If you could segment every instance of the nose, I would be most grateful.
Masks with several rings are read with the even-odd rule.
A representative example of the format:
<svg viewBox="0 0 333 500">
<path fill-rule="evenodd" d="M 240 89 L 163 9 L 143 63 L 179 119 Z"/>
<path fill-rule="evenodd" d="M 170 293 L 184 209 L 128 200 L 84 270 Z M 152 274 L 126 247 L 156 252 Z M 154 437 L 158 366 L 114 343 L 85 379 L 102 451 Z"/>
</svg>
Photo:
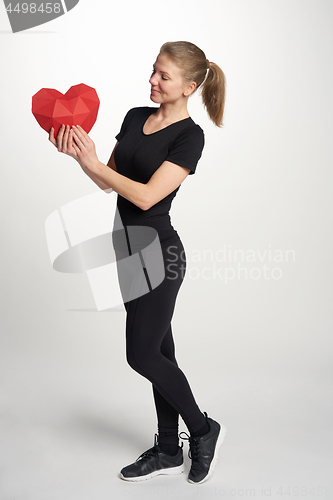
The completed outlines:
<svg viewBox="0 0 333 500">
<path fill-rule="evenodd" d="M 157 85 L 158 83 L 158 81 L 155 74 L 154 74 L 150 77 L 149 82 L 152 85 Z"/>
</svg>

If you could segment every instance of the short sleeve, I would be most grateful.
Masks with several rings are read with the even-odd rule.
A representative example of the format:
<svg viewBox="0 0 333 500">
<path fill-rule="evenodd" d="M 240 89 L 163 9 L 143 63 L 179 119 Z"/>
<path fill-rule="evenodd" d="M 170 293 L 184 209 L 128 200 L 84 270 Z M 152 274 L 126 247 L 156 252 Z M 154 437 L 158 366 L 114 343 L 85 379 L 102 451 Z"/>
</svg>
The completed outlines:
<svg viewBox="0 0 333 500">
<path fill-rule="evenodd" d="M 182 130 L 172 143 L 169 149 L 169 153 L 166 159 L 168 161 L 191 170 L 189 174 L 194 174 L 196 169 L 197 164 L 201 156 L 204 145 L 204 133 L 199 125 L 193 125 Z"/>
<path fill-rule="evenodd" d="M 126 115 L 121 126 L 120 132 L 115 136 L 116 140 L 119 142 L 125 134 L 128 125 L 133 115 L 135 108 L 133 108 L 129 110 Z"/>
</svg>

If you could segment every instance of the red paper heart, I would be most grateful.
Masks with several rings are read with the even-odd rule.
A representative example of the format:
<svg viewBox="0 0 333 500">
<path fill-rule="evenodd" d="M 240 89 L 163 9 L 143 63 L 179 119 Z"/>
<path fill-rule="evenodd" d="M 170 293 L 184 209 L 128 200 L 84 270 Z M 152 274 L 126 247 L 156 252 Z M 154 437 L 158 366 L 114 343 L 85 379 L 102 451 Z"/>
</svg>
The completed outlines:
<svg viewBox="0 0 333 500">
<path fill-rule="evenodd" d="M 48 132 L 54 126 L 54 136 L 57 137 L 58 132 L 62 124 L 69 125 L 80 125 L 88 134 L 96 120 L 100 103 L 98 96 L 95 89 L 84 84 L 78 84 L 70 88 L 64 95 L 55 89 L 44 88 L 37 92 L 32 98 L 32 112 L 40 126 Z"/>
</svg>

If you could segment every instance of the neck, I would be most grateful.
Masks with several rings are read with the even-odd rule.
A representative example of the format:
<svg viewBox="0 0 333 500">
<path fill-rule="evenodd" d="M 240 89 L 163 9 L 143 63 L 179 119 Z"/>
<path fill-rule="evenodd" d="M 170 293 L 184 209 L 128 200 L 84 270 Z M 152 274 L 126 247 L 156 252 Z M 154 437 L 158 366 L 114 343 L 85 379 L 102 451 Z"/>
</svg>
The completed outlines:
<svg viewBox="0 0 333 500">
<path fill-rule="evenodd" d="M 162 121 L 163 120 L 172 122 L 184 119 L 190 116 L 187 109 L 187 101 L 183 103 L 162 103 L 156 113 L 156 117 Z"/>
</svg>

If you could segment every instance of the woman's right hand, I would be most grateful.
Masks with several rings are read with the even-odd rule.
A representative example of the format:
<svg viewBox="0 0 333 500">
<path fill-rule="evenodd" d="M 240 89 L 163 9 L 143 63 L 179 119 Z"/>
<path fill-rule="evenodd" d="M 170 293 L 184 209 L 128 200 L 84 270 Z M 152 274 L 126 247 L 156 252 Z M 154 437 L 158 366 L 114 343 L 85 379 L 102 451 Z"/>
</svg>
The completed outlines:
<svg viewBox="0 0 333 500">
<path fill-rule="evenodd" d="M 64 123 L 59 130 L 57 138 L 54 137 L 54 128 L 52 127 L 49 133 L 49 140 L 56 148 L 57 146 L 58 151 L 68 155 L 72 157 L 78 161 L 77 149 L 73 141 L 73 133 L 70 129 L 69 125 L 65 126 Z"/>
</svg>

